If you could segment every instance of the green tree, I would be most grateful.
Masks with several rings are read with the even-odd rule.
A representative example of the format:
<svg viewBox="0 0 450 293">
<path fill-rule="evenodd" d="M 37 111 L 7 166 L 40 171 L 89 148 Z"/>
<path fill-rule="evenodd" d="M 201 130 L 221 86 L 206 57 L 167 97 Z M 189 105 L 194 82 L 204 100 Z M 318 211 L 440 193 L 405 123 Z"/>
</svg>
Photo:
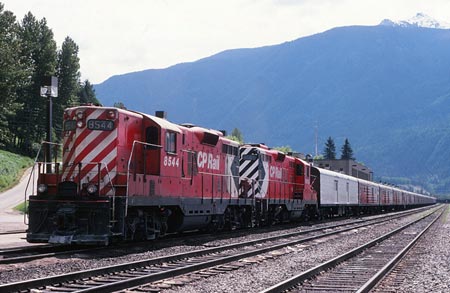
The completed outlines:
<svg viewBox="0 0 450 293">
<path fill-rule="evenodd" d="M 341 159 L 350 160 L 355 160 L 354 156 L 353 151 L 349 142 L 347 138 L 346 137 L 344 144 L 341 149 Z"/>
<path fill-rule="evenodd" d="M 98 105 L 100 103 L 96 97 L 95 90 L 92 84 L 86 78 L 85 82 L 80 84 L 78 95 L 80 104 L 85 104 L 90 103 Z"/>
<path fill-rule="evenodd" d="M 238 128 L 234 128 L 232 132 L 230 133 L 232 134 L 226 137 L 228 138 L 235 141 L 240 142 L 238 143 L 243 144 L 244 142 L 244 138 L 242 133 Z"/>
<path fill-rule="evenodd" d="M 288 153 L 292 153 L 293 151 L 293 149 L 288 145 L 284 146 L 274 147 L 273 149 L 283 152 L 287 154 Z"/>
<path fill-rule="evenodd" d="M 115 102 L 113 106 L 113 107 L 121 109 L 127 109 L 125 105 L 123 104 L 125 103 L 123 103 L 119 101 L 120 102 Z"/>
<path fill-rule="evenodd" d="M 17 61 L 21 58 L 19 54 L 20 50 L 19 27 L 16 21 L 16 18 L 11 11 L 4 11 L 4 5 L 0 2 L 0 94 L 0 146 L 5 147 L 13 144 L 14 139 L 14 135 L 11 135 L 16 127 L 14 123 L 16 111 L 19 109 L 20 105 L 17 100 L 17 93 L 22 81 L 26 76 L 23 70 L 22 63 Z"/>
<path fill-rule="evenodd" d="M 48 98 L 40 96 L 40 88 L 44 77 L 51 76 L 59 76 L 59 97 L 53 100 L 53 132 L 61 129 L 63 108 L 81 103 L 98 103 L 92 84 L 87 81 L 80 83 L 78 47 L 70 37 L 66 38 L 59 52 L 57 52 L 53 34 L 45 19 L 39 20 L 30 12 L 25 15 L 21 22 L 17 21 L 13 13 L 4 10 L 4 5 L 0 2 L 0 141 L 0 148 L 10 148 L 23 153 L 35 155 L 35 151 L 32 147 L 37 146 L 46 138 L 47 124 Z"/>
<path fill-rule="evenodd" d="M 314 156 L 313 159 L 314 160 L 323 160 L 324 158 L 324 156 L 322 155 L 316 155 L 318 156 Z"/>
<path fill-rule="evenodd" d="M 335 160 L 336 158 L 336 149 L 334 141 L 330 136 L 326 141 L 325 146 L 323 153 L 324 159 L 329 160 Z"/>
<path fill-rule="evenodd" d="M 59 139 L 61 137 L 61 133 L 63 120 L 63 112 L 65 108 L 79 104 L 79 99 L 78 95 L 80 88 L 80 67 L 78 53 L 79 49 L 77 44 L 69 37 L 66 37 L 58 54 L 58 97 L 53 100 L 53 108 L 54 126 L 57 131 L 58 137 Z"/>
<path fill-rule="evenodd" d="M 44 77 L 55 75 L 57 62 L 56 43 L 53 38 L 53 33 L 48 27 L 45 18 L 39 21 L 29 12 L 23 19 L 20 28 L 19 33 L 21 41 L 21 61 L 26 67 L 26 72 L 28 79 L 22 84 L 19 95 L 19 102 L 24 106 L 17 114 L 18 119 L 15 121 L 21 126 L 17 131 L 19 148 L 26 153 L 31 153 L 31 147 L 32 143 L 42 141 L 46 136 L 47 126 L 47 113 L 48 99 L 40 96 L 40 88 Z"/>
</svg>

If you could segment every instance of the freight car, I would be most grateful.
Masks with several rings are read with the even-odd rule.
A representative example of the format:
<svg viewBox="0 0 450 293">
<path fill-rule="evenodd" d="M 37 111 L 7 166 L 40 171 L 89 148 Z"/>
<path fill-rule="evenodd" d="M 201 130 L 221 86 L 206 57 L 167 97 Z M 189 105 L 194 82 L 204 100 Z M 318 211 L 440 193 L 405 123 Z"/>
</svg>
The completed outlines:
<svg viewBox="0 0 450 293">
<path fill-rule="evenodd" d="M 316 167 L 312 167 L 312 174 L 315 179 L 313 182 L 313 189 L 317 191 L 317 200 L 319 213 L 322 217 L 334 215 L 358 215 L 358 214 L 397 210 L 433 204 L 437 201 L 434 197 L 402 190 L 395 187 L 364 180 L 343 174 Z"/>
<path fill-rule="evenodd" d="M 314 167 L 308 162 L 269 148 L 263 144 L 241 145 L 226 138 L 222 132 L 187 124 L 177 125 L 166 120 L 162 112 L 155 116 L 123 109 L 86 105 L 65 110 L 63 130 L 62 163 L 38 163 L 38 181 L 37 192 L 29 197 L 29 224 L 26 241 L 36 242 L 87 244 L 108 244 L 115 241 L 153 239 L 168 233 L 197 229 L 209 231 L 266 225 L 322 215 L 354 213 L 376 209 L 416 206 L 434 203 L 434 198 L 379 185 Z"/>
</svg>

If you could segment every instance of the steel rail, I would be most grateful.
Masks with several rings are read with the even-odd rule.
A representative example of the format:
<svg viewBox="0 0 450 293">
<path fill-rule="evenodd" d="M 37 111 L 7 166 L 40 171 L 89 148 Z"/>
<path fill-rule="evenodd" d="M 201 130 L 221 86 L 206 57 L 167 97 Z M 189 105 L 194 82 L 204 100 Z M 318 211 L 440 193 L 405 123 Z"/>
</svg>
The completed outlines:
<svg viewBox="0 0 450 293">
<path fill-rule="evenodd" d="M 54 247 L 50 246 L 40 246 L 35 248 L 31 247 L 24 249 L 16 249 L 6 250 L 0 251 L 0 255 L 4 257 L 0 259 L 0 264 L 9 264 L 16 263 L 44 258 L 51 257 L 68 254 L 81 253 L 93 251 L 98 250 L 104 250 L 104 247 L 93 247 L 80 249 L 80 248 L 68 246 Z M 9 257 L 6 255 L 16 254 L 16 255 L 21 253 L 34 253 L 36 254 L 13 256 Z"/>
<path fill-rule="evenodd" d="M 381 242 L 400 232 L 414 224 L 419 222 L 435 213 L 442 208 L 436 208 L 431 212 L 411 222 L 385 234 L 369 242 L 351 250 L 332 259 L 305 271 L 279 283 L 272 286 L 260 292 L 261 293 L 269 293 L 282 292 L 294 287 L 298 284 L 306 280 L 310 279 L 324 271 L 334 267 L 340 263 L 349 259 L 359 254 L 365 250 L 372 247 Z"/>
<path fill-rule="evenodd" d="M 389 273 L 414 246 L 423 236 L 436 221 L 441 218 L 445 210 L 444 208 L 440 215 L 434 219 L 431 223 L 427 225 L 427 227 L 420 232 L 411 242 L 394 257 L 382 268 L 369 280 L 365 284 L 361 286 L 357 293 L 364 293 L 368 292 L 377 285 L 379 281 L 389 274 Z"/>
</svg>

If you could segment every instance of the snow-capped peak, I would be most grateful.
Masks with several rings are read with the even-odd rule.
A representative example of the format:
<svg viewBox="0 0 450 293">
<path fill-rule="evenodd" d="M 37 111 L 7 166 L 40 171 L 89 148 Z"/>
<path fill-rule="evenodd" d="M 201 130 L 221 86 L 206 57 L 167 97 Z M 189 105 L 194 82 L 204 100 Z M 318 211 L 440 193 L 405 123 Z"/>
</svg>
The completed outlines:
<svg viewBox="0 0 450 293">
<path fill-rule="evenodd" d="M 417 13 L 415 16 L 407 20 L 393 21 L 388 19 L 384 19 L 380 24 L 381 25 L 389 26 L 412 27 L 423 27 L 427 28 L 446 29 L 450 29 L 450 23 L 442 22 L 438 21 L 435 19 L 423 13 Z"/>
</svg>

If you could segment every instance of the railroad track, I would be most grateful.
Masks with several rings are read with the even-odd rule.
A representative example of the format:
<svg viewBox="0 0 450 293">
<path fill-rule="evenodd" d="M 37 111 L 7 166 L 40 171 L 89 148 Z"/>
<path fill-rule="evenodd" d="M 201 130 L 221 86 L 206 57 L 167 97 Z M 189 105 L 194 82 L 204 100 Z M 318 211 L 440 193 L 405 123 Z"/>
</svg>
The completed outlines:
<svg viewBox="0 0 450 293">
<path fill-rule="evenodd" d="M 26 246 L 21 247 L 0 249 L 0 264 L 9 264 L 18 263 L 52 257 L 78 253 L 86 253 L 93 252 L 100 250 L 121 248 L 131 245 L 126 243 L 124 244 L 118 244 L 113 246 L 96 248 L 96 247 L 75 246 L 63 245 L 52 245 L 46 244 L 42 245 Z M 161 242 L 176 241 L 180 238 L 180 235 L 171 235 L 159 241 Z M 422 209 L 427 209 L 427 207 L 419 209 L 404 211 L 396 214 L 399 216 L 410 214 L 418 211 Z M 218 237 L 225 238 L 232 233 L 236 234 L 236 230 L 232 232 L 228 233 L 215 234 L 213 238 L 217 239 Z M 146 248 L 148 247 L 148 242 L 138 242 L 131 244 L 137 247 L 141 245 Z M 197 233 L 193 232 L 187 234 L 194 235 L 194 239 L 199 239 L 195 235 L 200 235 Z M 211 235 L 203 234 L 199 236 L 207 239 Z M 392 217 L 391 215 L 382 215 L 381 218 Z M 274 231 L 273 226 L 266 231 Z M 237 232 L 242 235 L 246 232 L 243 231 Z M 361 222 L 368 221 L 368 219 L 362 219 Z M 252 232 L 258 232 L 260 231 L 254 230 Z M 8 234 L 14 233 L 16 232 L 8 232 Z M 24 231 L 16 231 L 18 233 Z M 155 242 L 155 244 L 159 244 L 159 242 Z M 334 228 L 334 225 L 330 226 Z M 190 239 L 193 237 L 187 237 Z M 279 229 L 279 225 L 277 229 Z"/>
<path fill-rule="evenodd" d="M 387 274 L 391 271 L 403 256 L 407 253 L 434 222 L 438 220 L 443 213 L 445 209 L 440 208 L 420 218 L 394 230 L 378 238 L 317 266 L 301 273 L 289 279 L 279 283 L 261 292 L 262 293 L 285 292 L 368 292 Z"/>
<path fill-rule="evenodd" d="M 424 236 L 415 244 L 413 249 L 403 257 L 400 262 L 370 291 L 374 293 L 383 293 L 400 291 L 398 289 L 411 284 L 411 276 L 416 281 L 416 274 L 413 270 L 415 268 L 421 268 L 426 260 L 423 258 L 430 254 L 430 249 L 429 242 L 426 241 L 426 236 Z M 440 229 L 444 226 L 443 222 L 445 218 L 449 216 L 450 210 L 448 204 L 443 216 L 441 216 L 442 220 L 432 226 L 429 233 L 441 233 Z M 444 290 L 428 287 L 428 291 L 432 290 L 436 292 L 441 292 Z M 417 292 L 422 289 L 417 288 Z M 436 239 L 435 241 L 440 241 Z M 414 270 L 417 272 L 417 269 Z"/>
<path fill-rule="evenodd" d="M 0 292 L 11 292 L 34 289 L 43 291 L 74 292 L 108 292 L 122 290 L 146 284 L 147 290 L 158 289 L 162 280 L 176 276 L 185 276 L 194 272 L 200 275 L 204 274 L 209 275 L 229 271 L 248 264 L 258 262 L 264 259 L 275 257 L 283 254 L 290 253 L 289 247 L 303 243 L 364 227 L 375 225 L 411 214 L 404 213 L 401 215 L 391 216 L 369 220 L 359 220 L 355 223 L 337 224 L 319 228 L 273 236 L 250 241 L 203 249 L 190 252 L 156 258 L 108 267 L 25 281 L 8 284 L 0 285 Z"/>
<path fill-rule="evenodd" d="M 93 247 L 71 246 L 63 245 L 59 246 L 47 245 L 37 245 L 35 246 L 27 246 L 15 248 L 9 248 L 0 250 L 0 264 L 10 264 L 28 261 L 50 257 L 52 257 L 69 254 L 90 252 L 102 249 L 105 247 Z"/>
</svg>

